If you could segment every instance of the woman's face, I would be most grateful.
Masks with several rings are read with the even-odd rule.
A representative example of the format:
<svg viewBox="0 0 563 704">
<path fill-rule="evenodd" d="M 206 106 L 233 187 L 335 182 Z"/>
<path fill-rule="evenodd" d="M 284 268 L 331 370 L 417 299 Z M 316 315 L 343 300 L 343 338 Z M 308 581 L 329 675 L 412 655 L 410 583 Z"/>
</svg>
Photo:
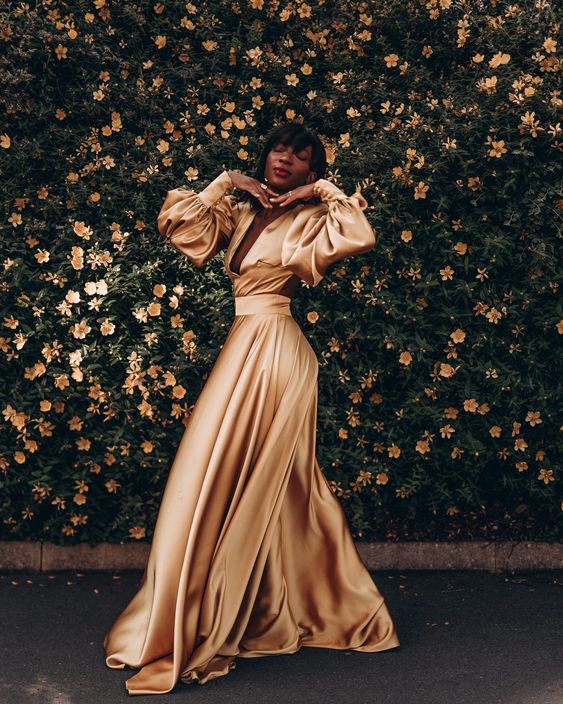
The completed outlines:
<svg viewBox="0 0 563 704">
<path fill-rule="evenodd" d="M 280 193 L 284 193 L 297 187 L 316 180 L 314 172 L 310 168 L 310 161 L 312 154 L 312 145 L 308 146 L 295 153 L 292 146 L 279 143 L 272 148 L 267 157 L 265 168 L 265 179 L 272 188 Z"/>
</svg>

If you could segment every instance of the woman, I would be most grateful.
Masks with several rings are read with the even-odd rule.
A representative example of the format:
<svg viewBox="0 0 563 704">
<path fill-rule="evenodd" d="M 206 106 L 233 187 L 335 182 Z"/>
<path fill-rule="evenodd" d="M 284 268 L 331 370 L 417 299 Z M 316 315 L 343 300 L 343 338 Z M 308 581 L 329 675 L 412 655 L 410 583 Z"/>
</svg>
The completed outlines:
<svg viewBox="0 0 563 704">
<path fill-rule="evenodd" d="M 129 694 L 168 693 L 178 681 L 205 683 L 235 668 L 235 659 L 296 652 L 303 646 L 370 651 L 386 650 L 400 645 L 387 605 L 359 557 L 340 504 L 331 491 L 315 457 L 318 360 L 290 312 L 290 301 L 299 280 L 316 287 L 331 263 L 373 249 L 376 235 L 362 212 L 368 205 L 359 192 L 349 196 L 323 177 L 326 164 L 324 149 L 316 134 L 292 122 L 273 131 L 266 143 L 254 178 L 225 170 L 199 193 L 181 187 L 168 192 L 157 220 L 159 232 L 199 268 L 225 248 L 224 264 L 235 289 L 235 317 L 217 360 L 195 405 L 177 451 L 163 495 L 147 565 L 138 591 L 103 640 L 109 668 L 143 668 L 125 682 Z M 241 200 L 228 193 L 235 187 L 244 192 Z"/>
</svg>

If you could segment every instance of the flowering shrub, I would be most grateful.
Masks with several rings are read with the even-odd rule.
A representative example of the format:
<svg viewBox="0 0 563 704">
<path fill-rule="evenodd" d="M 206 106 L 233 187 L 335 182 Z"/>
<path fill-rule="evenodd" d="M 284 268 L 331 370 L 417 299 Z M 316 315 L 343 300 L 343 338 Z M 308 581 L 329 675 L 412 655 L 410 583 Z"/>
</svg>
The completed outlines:
<svg viewBox="0 0 563 704">
<path fill-rule="evenodd" d="M 327 149 L 330 179 L 349 193 L 359 186 L 370 204 L 366 214 L 379 236 L 376 250 L 335 265 L 316 289 L 301 288 L 291 308 L 321 361 L 317 455 L 358 536 L 388 538 L 493 537 L 560 538 L 563 502 L 556 407 L 561 395 L 561 370 L 556 348 L 563 330 L 558 243 L 561 225 L 561 63 L 555 12 L 551 3 L 426 1 L 281 3 L 276 0 L 188 3 L 43 0 L 0 10 L 1 84 L 0 166 L 3 186 L 0 305 L 1 424 L 0 428 L 1 538 L 40 538 L 62 543 L 150 539 L 167 472 L 186 423 L 234 315 L 230 284 L 219 256 L 199 271 L 161 239 L 155 221 L 166 191 L 181 184 L 199 190 L 226 167 L 251 173 L 264 134 L 281 121 L 302 120 L 319 132 Z"/>
</svg>

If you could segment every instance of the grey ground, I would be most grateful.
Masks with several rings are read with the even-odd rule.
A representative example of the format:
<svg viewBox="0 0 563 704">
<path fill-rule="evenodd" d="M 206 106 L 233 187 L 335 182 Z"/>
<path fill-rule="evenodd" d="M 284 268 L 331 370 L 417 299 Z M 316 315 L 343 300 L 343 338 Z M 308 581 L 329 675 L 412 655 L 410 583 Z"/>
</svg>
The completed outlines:
<svg viewBox="0 0 563 704">
<path fill-rule="evenodd" d="M 401 647 L 376 654 L 305 647 L 295 654 L 237 660 L 237 666 L 228 674 L 204 685 L 179 683 L 171 694 L 129 696 L 123 682 L 136 671 L 110 669 L 105 665 L 102 644 L 104 634 L 135 592 L 142 572 L 70 572 L 36 573 L 0 572 L 0 704 L 110 704 L 127 701 L 153 704 L 171 702 L 279 704 L 563 704 L 563 572 L 504 573 L 435 571 L 371 572 L 394 617 Z"/>
</svg>

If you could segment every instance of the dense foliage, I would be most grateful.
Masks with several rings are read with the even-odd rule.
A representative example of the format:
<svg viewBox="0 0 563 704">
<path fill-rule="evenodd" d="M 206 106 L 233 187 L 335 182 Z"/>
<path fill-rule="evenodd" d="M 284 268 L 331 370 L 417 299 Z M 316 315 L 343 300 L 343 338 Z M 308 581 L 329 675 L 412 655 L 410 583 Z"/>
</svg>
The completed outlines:
<svg viewBox="0 0 563 704">
<path fill-rule="evenodd" d="M 321 361 L 317 455 L 358 536 L 389 538 L 521 537 L 560 540 L 562 501 L 557 400 L 561 398 L 560 336 L 563 332 L 558 243 L 561 233 L 561 62 L 555 9 L 550 2 L 352 1 L 134 2 L 46 0 L 3 4 L 0 10 L 0 170 L 2 189 L 0 316 L 0 484 L 0 538 L 39 538 L 62 543 L 150 538 L 167 472 L 186 422 L 233 318 L 232 293 L 220 256 L 199 270 L 163 241 L 155 224 L 166 190 L 184 184 L 199 191 L 225 168 L 251 173 L 265 133 L 286 120 L 304 121 L 320 133 L 330 158 L 327 177 L 349 193 L 359 186 L 371 206 L 366 212 L 379 238 L 375 251 L 336 264 L 317 288 L 302 287 L 291 307 Z"/>
</svg>

